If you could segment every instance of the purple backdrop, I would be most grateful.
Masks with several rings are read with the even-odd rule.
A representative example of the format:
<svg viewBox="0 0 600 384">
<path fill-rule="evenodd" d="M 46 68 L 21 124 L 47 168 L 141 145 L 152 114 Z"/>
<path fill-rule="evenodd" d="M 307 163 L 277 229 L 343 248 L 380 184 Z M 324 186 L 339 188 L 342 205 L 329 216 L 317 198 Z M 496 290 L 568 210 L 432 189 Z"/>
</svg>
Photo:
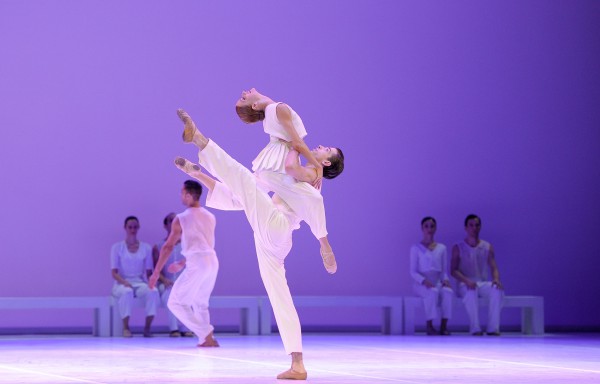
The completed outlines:
<svg viewBox="0 0 600 384">
<path fill-rule="evenodd" d="M 409 2 L 356 0 L 319 2 L 239 1 L 85 1 L 0 1 L 0 158 L 2 245 L 1 296 L 108 295 L 110 291 L 109 248 L 124 237 L 122 219 L 132 213 L 141 219 L 140 239 L 153 244 L 164 237 L 162 219 L 167 212 L 183 210 L 178 197 L 184 176 L 171 165 L 175 155 L 195 156 L 192 146 L 182 145 L 175 109 L 184 106 L 207 134 L 247 166 L 267 140 L 259 125 L 243 125 L 232 107 L 241 90 L 253 86 L 276 99 L 290 103 L 302 117 L 309 132 L 306 143 L 341 146 L 347 158 L 345 174 L 324 186 L 330 238 L 339 262 L 338 274 L 329 277 L 322 267 L 316 241 L 305 226 L 294 235 L 295 246 L 286 263 L 292 293 L 318 295 L 412 295 L 408 272 L 408 249 L 421 236 L 419 220 L 427 214 L 438 218 L 438 240 L 450 246 L 464 235 L 462 220 L 473 211 L 483 218 L 482 237 L 493 243 L 507 293 L 543 295 L 546 299 L 546 324 L 553 327 L 598 326 L 597 292 L 600 288 L 593 240 L 599 232 L 600 3 L 596 1 Z M 217 249 L 222 267 L 214 294 L 263 294 L 250 229 L 240 212 L 217 212 Z M 65 315 L 47 315 L 42 320 L 20 315 L 0 317 L 0 327 L 41 324 L 58 326 L 66 323 Z"/>
</svg>

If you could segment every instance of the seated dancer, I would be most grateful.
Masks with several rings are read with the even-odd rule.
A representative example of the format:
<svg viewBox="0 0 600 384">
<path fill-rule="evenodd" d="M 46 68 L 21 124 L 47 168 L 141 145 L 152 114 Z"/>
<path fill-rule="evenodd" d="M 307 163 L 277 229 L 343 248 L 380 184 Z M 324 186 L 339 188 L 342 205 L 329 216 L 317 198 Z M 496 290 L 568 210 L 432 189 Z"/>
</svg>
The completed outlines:
<svg viewBox="0 0 600 384">
<path fill-rule="evenodd" d="M 278 379 L 291 379 L 304 380 L 308 377 L 303 362 L 301 329 L 299 320 L 285 276 L 284 262 L 292 247 L 292 232 L 299 227 L 300 219 L 285 201 L 275 194 L 271 198 L 267 192 L 258 185 L 257 178 L 247 169 L 233 159 L 215 143 L 200 133 L 187 113 L 179 109 L 178 113 L 184 124 L 183 141 L 194 143 L 199 149 L 199 162 L 205 169 L 220 180 L 220 182 L 201 172 L 200 167 L 183 158 L 176 159 L 176 165 L 183 171 L 202 182 L 209 190 L 206 206 L 226 210 L 243 210 L 254 233 L 255 246 L 261 277 L 271 303 L 280 334 L 287 354 L 291 354 L 292 358 L 291 368 L 277 376 Z M 314 154 L 320 160 L 325 160 L 329 151 L 320 151 Z"/>
<path fill-rule="evenodd" d="M 284 103 L 277 102 L 253 89 L 243 92 L 236 104 L 236 112 L 242 121 L 248 124 L 263 121 L 264 132 L 270 135 L 270 141 L 254 160 L 252 169 L 256 174 L 260 186 L 279 195 L 295 212 L 299 218 L 308 224 L 314 236 L 319 240 L 321 255 L 327 270 L 335 269 L 335 258 L 327 237 L 325 212 L 323 198 L 320 192 L 322 177 L 333 179 L 343 171 L 344 159 L 343 152 L 339 148 L 319 146 L 311 152 L 303 140 L 307 133 L 301 118 L 294 110 Z M 326 151 L 330 155 L 326 160 L 318 161 L 314 155 L 315 151 Z M 290 155 L 289 151 L 294 151 L 304 156 L 309 163 L 305 166 L 300 166 L 298 154 Z"/>
</svg>

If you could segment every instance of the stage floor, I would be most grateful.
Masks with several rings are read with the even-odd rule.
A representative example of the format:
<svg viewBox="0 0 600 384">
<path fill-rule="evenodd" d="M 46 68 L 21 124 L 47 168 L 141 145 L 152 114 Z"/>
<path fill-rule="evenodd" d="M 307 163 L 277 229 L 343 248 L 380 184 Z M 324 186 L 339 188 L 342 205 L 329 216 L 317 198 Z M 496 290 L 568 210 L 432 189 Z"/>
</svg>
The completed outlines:
<svg viewBox="0 0 600 384">
<path fill-rule="evenodd" d="M 457 335 L 447 337 L 409 336 L 386 336 L 374 334 L 314 334 L 304 335 L 304 357 L 310 383 L 462 383 L 600 383 L 600 334 L 555 334 L 540 336 L 529 336 L 506 334 L 500 337 Z M 289 368 L 289 357 L 285 355 L 281 342 L 277 334 L 270 336 L 240 336 L 236 334 L 217 334 L 221 348 L 201 349 L 195 347 L 194 338 L 169 338 L 163 334 L 147 340 L 138 335 L 131 339 L 115 338 L 97 338 L 85 336 L 0 336 L 0 383 L 276 383 L 276 374 Z"/>
</svg>

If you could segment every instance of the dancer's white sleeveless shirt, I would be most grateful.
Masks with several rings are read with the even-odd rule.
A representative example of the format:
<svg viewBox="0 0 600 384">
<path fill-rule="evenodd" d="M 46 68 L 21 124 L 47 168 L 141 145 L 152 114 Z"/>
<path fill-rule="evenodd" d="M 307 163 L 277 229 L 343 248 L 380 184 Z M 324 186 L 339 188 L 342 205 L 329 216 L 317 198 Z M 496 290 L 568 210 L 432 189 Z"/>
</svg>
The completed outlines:
<svg viewBox="0 0 600 384">
<path fill-rule="evenodd" d="M 252 170 L 256 172 L 264 170 L 272 171 L 281 173 L 285 173 L 285 160 L 290 148 L 285 143 L 280 141 L 280 139 L 289 142 L 292 140 L 281 123 L 278 121 L 276 110 L 278 103 L 271 103 L 265 109 L 265 118 L 263 121 L 264 132 L 270 135 L 270 140 L 266 147 L 262 150 L 252 163 Z M 291 118 L 293 126 L 300 138 L 304 138 L 307 134 L 304 124 L 299 116 L 292 108 L 288 106 L 291 113 Z"/>
<path fill-rule="evenodd" d="M 488 275 L 489 267 L 488 260 L 491 246 L 489 242 L 480 239 L 479 243 L 474 247 L 472 247 L 463 240 L 457 244 L 456 244 L 459 249 L 460 255 L 460 260 L 458 268 L 466 277 L 474 281 L 489 281 Z"/>
<path fill-rule="evenodd" d="M 214 250 L 215 242 L 214 231 L 215 233 L 216 220 L 214 215 L 203 207 L 192 207 L 177 215 L 182 228 L 182 234 L 181 239 L 182 249 L 181 253 L 186 257 L 188 264 L 194 262 L 194 257 L 216 255 Z"/>
</svg>

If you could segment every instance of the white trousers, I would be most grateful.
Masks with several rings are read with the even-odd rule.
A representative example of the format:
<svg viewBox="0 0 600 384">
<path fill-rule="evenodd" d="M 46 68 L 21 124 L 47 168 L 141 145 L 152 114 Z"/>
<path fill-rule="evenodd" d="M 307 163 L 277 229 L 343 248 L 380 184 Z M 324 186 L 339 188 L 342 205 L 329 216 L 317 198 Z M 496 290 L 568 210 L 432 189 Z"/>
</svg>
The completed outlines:
<svg viewBox="0 0 600 384">
<path fill-rule="evenodd" d="M 169 310 L 188 328 L 197 336 L 200 344 L 204 342 L 207 335 L 215 329 L 210 323 L 209 304 L 209 299 L 214 287 L 216 281 L 219 265 L 216 255 L 213 254 L 208 256 L 186 256 L 188 261 L 185 269 L 177 279 L 172 287 L 168 303 Z M 194 257 L 194 263 L 189 261 Z"/>
<path fill-rule="evenodd" d="M 314 236 L 318 239 L 325 237 L 328 233 L 326 227 L 326 218 L 323 198 L 320 192 L 307 182 L 299 182 L 289 175 L 271 171 L 260 171 L 255 174 L 258 179 L 259 185 L 275 193 L 287 203 L 300 219 L 306 222 Z"/>
<path fill-rule="evenodd" d="M 255 246 L 261 277 L 271 303 L 279 331 L 287 354 L 294 352 L 302 352 L 302 342 L 300 321 L 292 299 L 285 275 L 284 261 L 292 247 L 292 232 L 289 221 L 283 213 L 279 211 L 267 193 L 258 186 L 256 177 L 246 168 L 233 159 L 211 140 L 205 148 L 199 152 L 199 160 L 201 165 L 222 182 L 217 184 L 207 199 L 207 206 L 222 209 L 243 209 L 254 232 Z"/>
<path fill-rule="evenodd" d="M 439 282 L 435 287 L 428 288 L 421 284 L 414 284 L 413 287 L 416 294 L 423 299 L 426 320 L 433 320 L 438 318 L 438 307 L 441 307 L 441 318 L 450 319 L 452 315 L 452 302 L 454 294 L 453 290 L 451 288 L 442 286 Z"/>
<path fill-rule="evenodd" d="M 120 316 L 122 319 L 131 315 L 131 310 L 134 297 L 144 298 L 145 304 L 145 310 L 146 316 L 155 316 L 157 307 L 160 302 L 159 291 L 155 288 L 151 290 L 145 282 L 129 282 L 134 288 L 130 288 L 115 282 L 112 289 L 112 295 L 116 298 Z"/>
<path fill-rule="evenodd" d="M 168 309 L 168 323 L 170 332 L 177 331 L 186 332 L 190 330 L 179 321 L 175 315 Z M 166 289 L 164 284 L 160 284 L 158 287 L 160 294 L 162 305 L 166 307 L 172 290 L 172 286 Z"/>
<path fill-rule="evenodd" d="M 477 282 L 477 288 L 470 291 L 464 283 L 459 283 L 459 293 L 463 300 L 466 310 L 470 320 L 470 333 L 481 332 L 479 317 L 479 313 L 478 298 L 482 297 L 488 299 L 488 317 L 487 332 L 499 332 L 500 313 L 504 296 L 504 291 L 492 286 L 492 281 L 486 281 L 482 282 Z"/>
</svg>

